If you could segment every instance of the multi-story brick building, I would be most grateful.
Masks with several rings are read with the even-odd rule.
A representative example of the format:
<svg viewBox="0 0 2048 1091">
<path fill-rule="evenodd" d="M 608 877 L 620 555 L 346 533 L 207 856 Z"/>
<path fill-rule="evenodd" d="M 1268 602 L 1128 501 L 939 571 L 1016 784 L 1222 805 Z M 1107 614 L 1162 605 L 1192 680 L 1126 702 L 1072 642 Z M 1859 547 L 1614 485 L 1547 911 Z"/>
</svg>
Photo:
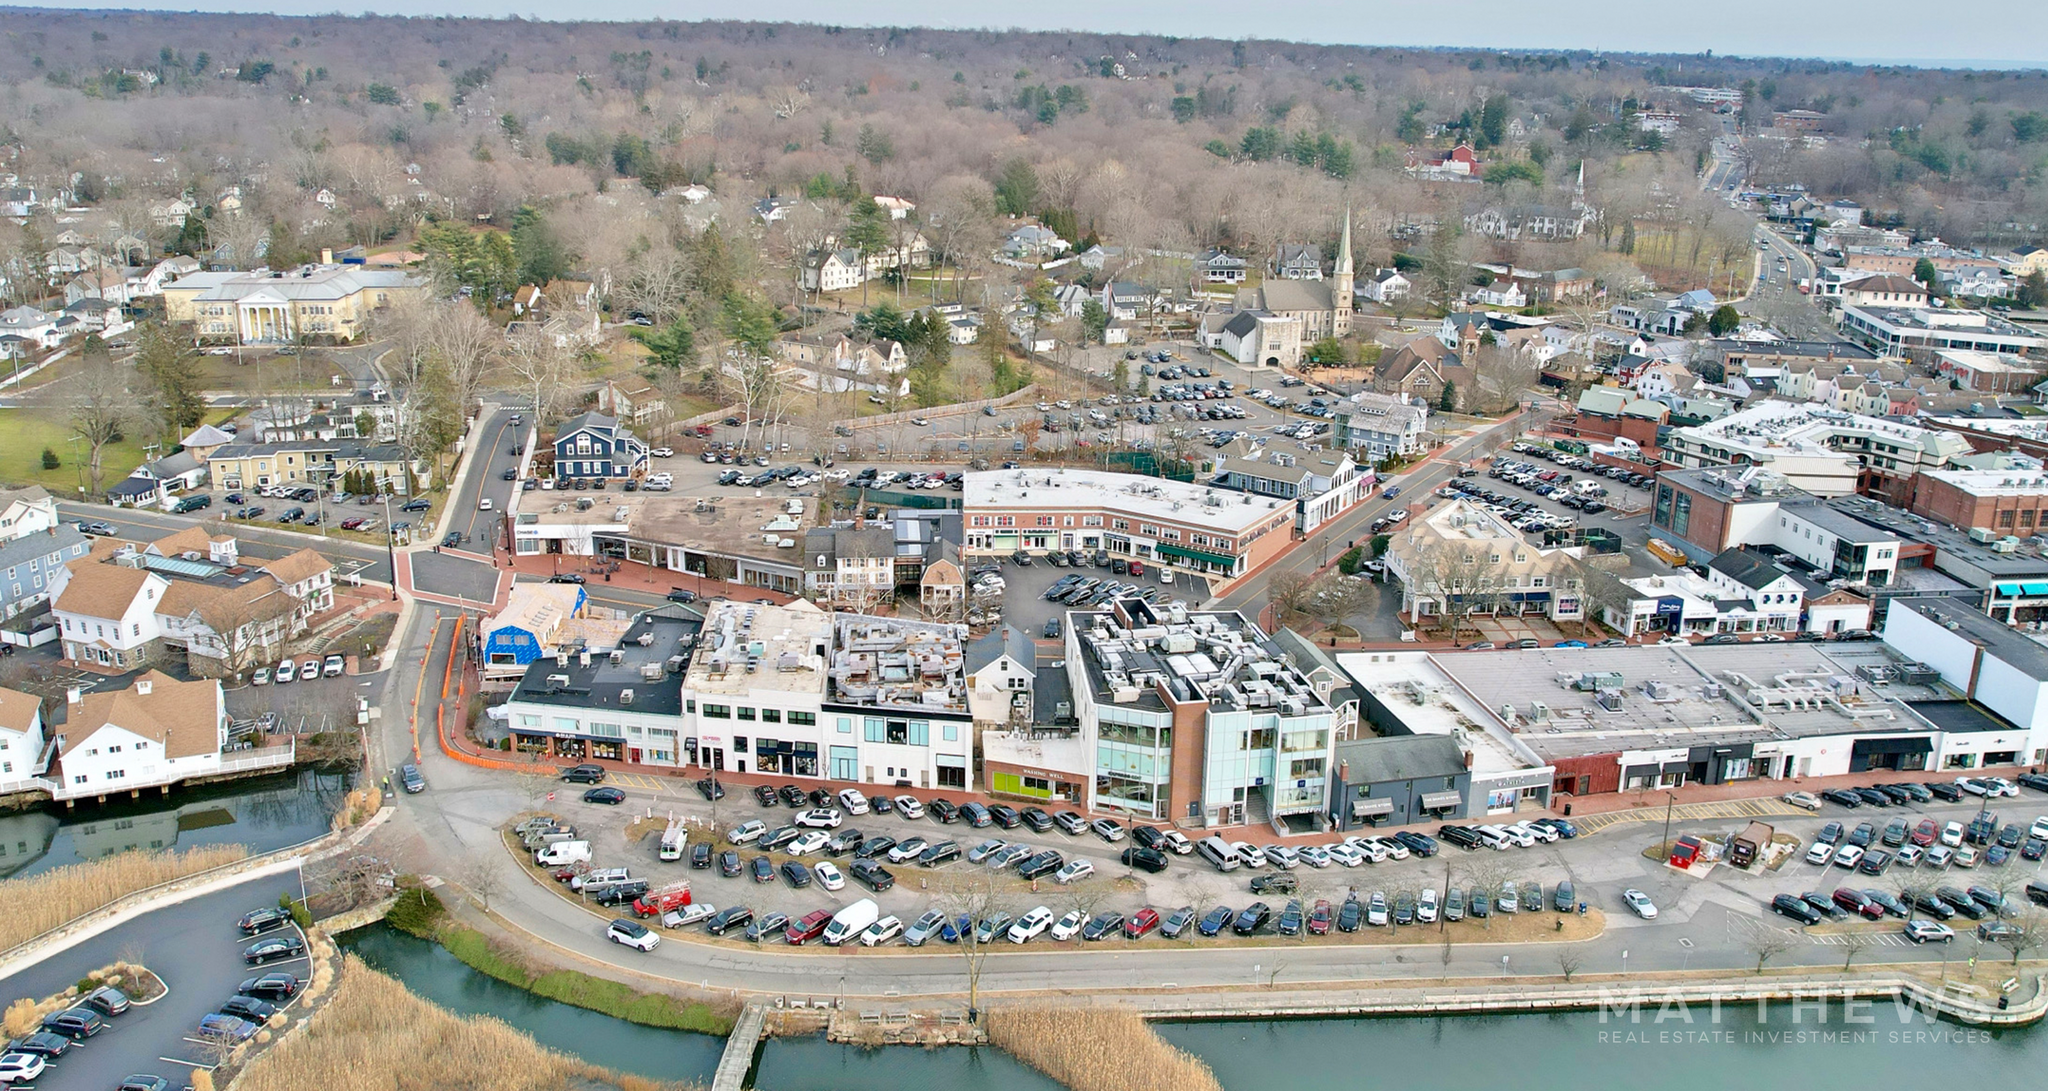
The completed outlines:
<svg viewBox="0 0 2048 1091">
<path fill-rule="evenodd" d="M 1282 552 L 1293 542 L 1298 505 L 1308 498 L 1288 500 L 1139 475 L 1083 470 L 1031 470 L 969 472 L 964 482 L 965 550 L 970 555 L 1006 554 L 1018 550 L 1062 549 L 1105 550 L 1117 557 L 1158 563 L 1223 579 L 1235 579 Z"/>
<path fill-rule="evenodd" d="M 1926 471 L 1916 476 L 1909 510 L 1918 515 L 1966 530 L 1985 530 L 1999 535 L 2027 536 L 2048 528 L 2048 474 L 2041 470 L 1955 470 Z"/>
</svg>

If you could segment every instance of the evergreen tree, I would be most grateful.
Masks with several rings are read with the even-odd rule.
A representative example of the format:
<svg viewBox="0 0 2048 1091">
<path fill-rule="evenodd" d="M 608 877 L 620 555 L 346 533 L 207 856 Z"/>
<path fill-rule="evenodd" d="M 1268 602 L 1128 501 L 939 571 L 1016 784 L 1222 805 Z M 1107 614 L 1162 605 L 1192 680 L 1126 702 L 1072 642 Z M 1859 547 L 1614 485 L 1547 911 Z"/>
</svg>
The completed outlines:
<svg viewBox="0 0 2048 1091">
<path fill-rule="evenodd" d="M 1440 393 L 1438 404 L 1438 411 L 1448 413 L 1455 412 L 1456 406 L 1456 388 L 1453 380 L 1446 378 L 1444 385 Z"/>
<path fill-rule="evenodd" d="M 160 441 L 168 448 L 204 418 L 204 403 L 194 355 L 179 342 L 171 338 L 160 323 L 150 322 L 143 326 L 137 336 L 135 368 L 147 387 L 148 408 L 157 423 Z"/>
</svg>

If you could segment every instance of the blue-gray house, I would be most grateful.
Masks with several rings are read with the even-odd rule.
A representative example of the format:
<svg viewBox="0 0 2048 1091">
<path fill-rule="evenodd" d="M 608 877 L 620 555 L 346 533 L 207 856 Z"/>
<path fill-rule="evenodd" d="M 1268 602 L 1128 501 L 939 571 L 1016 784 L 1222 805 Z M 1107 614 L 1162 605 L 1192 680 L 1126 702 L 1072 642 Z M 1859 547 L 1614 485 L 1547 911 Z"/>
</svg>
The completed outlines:
<svg viewBox="0 0 2048 1091">
<path fill-rule="evenodd" d="M 555 475 L 558 480 L 585 478 L 629 479 L 643 475 L 649 465 L 650 455 L 648 446 L 619 424 L 616 419 L 592 411 L 567 420 L 558 427 L 555 442 Z"/>
</svg>

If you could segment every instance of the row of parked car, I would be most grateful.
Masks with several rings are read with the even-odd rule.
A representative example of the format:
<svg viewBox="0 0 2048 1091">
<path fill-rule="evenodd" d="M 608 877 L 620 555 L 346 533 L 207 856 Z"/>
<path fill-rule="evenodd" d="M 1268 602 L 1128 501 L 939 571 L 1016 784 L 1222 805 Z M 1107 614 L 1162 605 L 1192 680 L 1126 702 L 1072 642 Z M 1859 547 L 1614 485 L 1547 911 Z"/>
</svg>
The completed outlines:
<svg viewBox="0 0 2048 1091">
<path fill-rule="evenodd" d="M 53 1064 L 81 1042 L 102 1032 L 110 1025 L 108 1021 L 126 1012 L 132 1006 L 129 996 L 117 988 L 102 986 L 86 994 L 71 1006 L 45 1015 L 36 1030 L 10 1041 L 0 1053 L 0 1083 L 17 1084 L 35 1080 L 50 1070 Z M 164 1091 L 168 1084 L 153 1076 L 131 1076 L 121 1084 L 119 1091 Z"/>
<path fill-rule="evenodd" d="M 2019 796 L 2021 786 L 2048 794 L 2048 775 L 2029 772 L 2010 780 L 1998 776 L 1958 777 L 1952 781 L 1898 782 L 1874 785 L 1868 787 L 1827 789 L 1816 795 L 1804 792 L 1787 793 L 1784 800 L 1818 811 L 1821 803 L 1833 803 L 1848 809 L 1855 809 L 1865 805 L 1880 807 L 1941 799 L 1946 802 L 1961 802 L 1967 795 L 1987 799 Z"/>
<path fill-rule="evenodd" d="M 1982 864 L 1995 867 L 2007 865 L 2016 851 L 2023 860 L 2038 861 L 2048 855 L 2048 816 L 2039 817 L 2025 830 L 2015 822 L 2001 823 L 1986 810 L 1967 823 L 1921 818 L 1915 825 L 1909 817 L 1891 819 L 1879 833 L 1875 822 L 1864 822 L 1845 832 L 1841 822 L 1830 822 L 1820 830 L 1805 857 L 1807 863 L 1818 866 L 1833 866 L 1874 876 L 1883 874 L 1891 865 L 1972 868 Z"/>
<path fill-rule="evenodd" d="M 1855 918 L 1876 922 L 1891 917 L 1905 921 L 1903 933 L 1915 943 L 1951 942 L 1956 935 L 1949 922 L 1959 916 L 1976 923 L 1978 938 L 1995 942 L 2019 933 L 2019 927 L 2001 919 L 2014 911 L 2008 899 L 1996 889 L 1980 885 L 1964 887 L 1945 885 L 1895 894 L 1881 889 L 1842 887 L 1826 895 L 1813 891 L 1798 894 L 1780 893 L 1771 900 L 1770 910 L 1805 925 Z M 2037 881 L 2026 886 L 2026 896 L 2034 903 L 2048 905 L 2048 883 Z"/>
<path fill-rule="evenodd" d="M 1611 466 L 1541 444 L 1517 442 L 1510 448 L 1516 453 L 1542 459 L 1562 467 L 1596 474 L 1640 488 L 1648 488 L 1654 484 L 1654 475 L 1619 466 Z"/>
</svg>

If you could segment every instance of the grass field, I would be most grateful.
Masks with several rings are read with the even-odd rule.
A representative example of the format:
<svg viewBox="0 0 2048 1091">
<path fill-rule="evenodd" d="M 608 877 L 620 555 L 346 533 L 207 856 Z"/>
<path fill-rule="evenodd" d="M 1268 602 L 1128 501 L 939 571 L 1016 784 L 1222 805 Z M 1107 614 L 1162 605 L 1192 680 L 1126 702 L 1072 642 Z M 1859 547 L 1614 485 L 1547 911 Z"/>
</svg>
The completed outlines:
<svg viewBox="0 0 2048 1091">
<path fill-rule="evenodd" d="M 87 462 L 88 454 L 84 441 L 72 442 L 71 437 L 77 434 L 59 409 L 31 408 L 27 409 L 0 409 L 0 482 L 10 486 L 41 485 L 60 498 L 77 498 L 80 484 L 91 487 L 89 466 L 83 475 L 73 462 Z M 143 460 L 142 445 L 148 441 L 145 426 L 138 424 L 118 443 L 108 445 L 102 452 L 102 488 L 126 478 Z M 62 464 L 56 469 L 43 469 L 42 452 L 46 447 L 55 453 Z M 210 411 L 207 419 L 215 423 L 231 418 L 232 410 Z"/>
</svg>

